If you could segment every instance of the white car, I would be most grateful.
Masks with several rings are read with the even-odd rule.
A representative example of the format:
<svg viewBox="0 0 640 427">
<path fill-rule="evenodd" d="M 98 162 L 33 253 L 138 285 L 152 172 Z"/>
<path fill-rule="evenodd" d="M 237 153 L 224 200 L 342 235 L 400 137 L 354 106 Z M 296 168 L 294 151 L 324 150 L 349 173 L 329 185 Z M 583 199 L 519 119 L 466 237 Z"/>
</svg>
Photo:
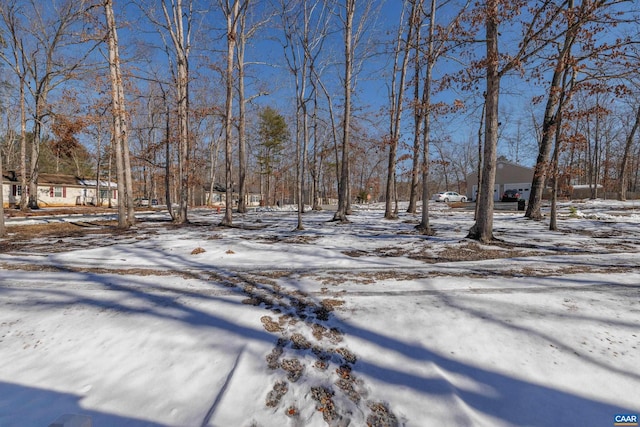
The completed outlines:
<svg viewBox="0 0 640 427">
<path fill-rule="evenodd" d="M 440 192 L 433 195 L 432 199 L 437 202 L 441 201 L 444 202 L 466 202 L 467 200 L 466 196 L 461 195 L 456 192 Z"/>
</svg>

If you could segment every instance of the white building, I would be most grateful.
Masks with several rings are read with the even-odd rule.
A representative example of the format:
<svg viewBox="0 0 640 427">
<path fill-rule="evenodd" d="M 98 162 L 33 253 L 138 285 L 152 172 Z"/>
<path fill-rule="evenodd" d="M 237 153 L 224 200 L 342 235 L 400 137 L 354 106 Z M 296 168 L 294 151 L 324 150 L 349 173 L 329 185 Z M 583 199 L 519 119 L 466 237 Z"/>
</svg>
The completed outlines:
<svg viewBox="0 0 640 427">
<path fill-rule="evenodd" d="M 534 169 L 516 164 L 505 160 L 498 160 L 496 167 L 496 176 L 494 188 L 494 200 L 499 201 L 506 190 L 515 189 L 521 194 L 521 198 L 528 200 L 530 195 L 531 183 L 533 179 Z M 470 200 L 476 200 L 478 185 L 478 179 L 477 172 L 467 175 L 467 198 Z"/>
<path fill-rule="evenodd" d="M 63 207 L 85 205 L 116 206 L 118 201 L 117 183 L 101 182 L 99 186 L 97 180 L 87 180 L 69 175 L 47 174 L 39 174 L 37 190 L 38 207 Z M 2 175 L 3 206 L 10 207 L 19 205 L 21 196 L 23 190 L 20 176 L 10 170 Z"/>
</svg>

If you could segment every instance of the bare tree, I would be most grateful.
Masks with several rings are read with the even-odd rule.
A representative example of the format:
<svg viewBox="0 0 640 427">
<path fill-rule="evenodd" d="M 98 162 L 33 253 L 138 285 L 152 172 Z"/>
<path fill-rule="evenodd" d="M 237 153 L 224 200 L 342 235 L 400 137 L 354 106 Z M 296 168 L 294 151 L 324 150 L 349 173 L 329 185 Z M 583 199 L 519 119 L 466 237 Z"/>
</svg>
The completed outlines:
<svg viewBox="0 0 640 427">
<path fill-rule="evenodd" d="M 346 0 L 344 6 L 344 14 L 340 14 L 341 25 L 344 47 L 344 72 L 342 82 L 344 96 L 343 100 L 342 139 L 340 143 L 340 172 L 338 186 L 338 206 L 333 218 L 334 221 L 347 222 L 347 216 L 350 212 L 350 184 L 349 147 L 351 143 L 352 99 L 358 69 L 356 59 L 356 50 L 363 40 L 368 21 L 374 17 L 373 2 L 365 2 L 364 7 L 361 11 L 359 21 L 354 23 L 356 12 L 356 0 Z"/>
<path fill-rule="evenodd" d="M 129 151 L 126 106 L 120 66 L 120 60 L 116 22 L 113 10 L 112 0 L 105 0 L 104 4 L 109 52 L 109 65 L 112 93 L 113 134 L 112 141 L 114 147 L 118 180 L 118 227 L 127 228 L 135 223 L 135 217 L 133 203 L 133 191 Z"/>
<path fill-rule="evenodd" d="M 7 36 L 4 41 L 10 48 L 10 55 L 8 55 L 2 50 L 0 50 L 0 59 L 4 61 L 12 69 L 19 81 L 20 136 L 20 178 L 21 182 L 20 209 L 24 211 L 27 207 L 27 183 L 26 128 L 26 115 L 25 92 L 27 73 L 27 61 L 21 33 L 20 5 L 16 0 L 0 5 L 0 16 L 6 29 Z"/>
<path fill-rule="evenodd" d="M 21 208 L 25 210 L 27 203 L 30 208 L 38 208 L 37 185 L 39 170 L 39 157 L 43 128 L 49 115 L 48 97 L 53 90 L 76 76 L 81 69 L 87 65 L 87 59 L 97 44 L 77 37 L 76 32 L 85 12 L 85 2 L 68 0 L 54 1 L 43 4 L 35 0 L 23 1 L 10 0 L 0 4 L 0 12 L 6 33 L 10 35 L 9 40 L 11 54 L 0 56 L 12 69 L 19 81 L 20 101 L 22 111 L 21 126 L 21 179 L 22 195 L 27 195 L 27 184 L 29 198 L 28 203 L 21 195 Z M 33 120 L 33 142 L 27 169 L 26 137 L 26 110 L 25 93 L 27 89 L 33 100 L 33 109 L 31 113 Z"/>
<path fill-rule="evenodd" d="M 557 111 L 555 115 L 555 143 L 552 158 L 552 166 L 551 170 L 553 179 L 553 185 L 551 199 L 550 223 L 549 230 L 557 230 L 557 203 L 560 173 L 559 168 L 559 158 L 562 147 L 563 131 L 563 117 L 566 106 L 570 101 L 572 95 L 572 91 L 575 86 L 576 71 L 573 67 L 572 69 L 564 68 L 560 90 L 561 94 L 558 100 Z"/>
<path fill-rule="evenodd" d="M 311 98 L 309 91 L 310 82 L 313 78 L 313 72 L 316 68 L 315 64 L 324 42 L 328 26 L 327 22 L 328 12 L 322 1 L 315 0 L 313 1 L 303 0 L 299 2 L 281 2 L 281 16 L 284 36 L 283 43 L 287 65 L 294 79 L 296 103 L 295 121 L 296 125 L 296 171 L 298 211 L 298 219 L 297 230 L 303 230 L 302 217 L 306 192 L 305 181 L 307 154 L 310 138 L 308 104 Z M 311 89 L 315 88 L 316 83 L 311 83 Z"/>
<path fill-rule="evenodd" d="M 3 161 L 2 150 L 0 150 L 0 237 L 6 236 L 6 233 L 4 217 L 4 184 L 3 165 Z"/>
<path fill-rule="evenodd" d="M 618 1 L 583 1 L 576 7 L 573 0 L 567 0 L 564 15 L 566 30 L 561 44 L 557 44 L 557 52 L 553 58 L 555 63 L 550 84 L 542 125 L 541 136 L 538 155 L 534 171 L 528 205 L 525 216 L 535 219 L 541 219 L 542 196 L 546 180 L 550 154 L 556 130 L 563 105 L 559 100 L 564 97 L 563 77 L 568 68 L 574 68 L 579 66 L 579 62 L 595 57 L 595 51 L 588 54 L 584 57 L 578 58 L 571 53 L 576 43 L 584 42 L 590 45 L 594 42 L 595 33 L 584 28 L 591 22 L 597 19 L 598 12 L 607 8 Z"/>
<path fill-rule="evenodd" d="M 247 15 L 248 5 L 250 0 L 247 0 L 247 7 L 241 8 L 237 33 L 238 37 L 236 49 L 237 53 L 238 85 L 237 89 L 238 93 L 238 179 L 238 213 L 244 213 L 247 211 L 245 198 L 246 192 L 246 165 L 247 161 L 246 148 L 246 112 L 245 79 L 245 61 L 246 45 L 248 40 L 258 27 L 251 28 L 247 28 Z"/>
<path fill-rule="evenodd" d="M 176 80 L 178 133 L 178 179 L 180 183 L 179 200 L 179 208 L 175 220 L 179 223 L 188 223 L 189 185 L 190 161 L 189 118 L 189 57 L 191 46 L 190 42 L 192 25 L 193 9 L 193 4 L 191 0 L 186 0 L 186 4 L 181 0 L 171 0 L 169 4 L 165 0 L 161 2 L 164 19 L 164 28 L 170 36 L 176 61 L 177 76 Z"/>
<path fill-rule="evenodd" d="M 422 32 L 422 27 L 425 15 L 423 12 L 424 4 L 424 0 L 413 0 L 413 7 L 418 9 L 418 15 L 415 20 L 417 26 L 411 48 L 414 52 L 413 63 L 413 98 L 412 102 L 413 114 L 413 136 L 411 177 L 409 201 L 407 212 L 416 214 L 417 210 L 418 188 L 421 176 L 419 172 L 421 163 L 420 159 L 421 151 L 420 129 L 423 122 L 422 117 L 423 112 L 420 100 L 420 89 L 422 85 L 421 79 L 422 67 L 422 54 L 420 56 Z M 432 37 L 430 37 L 427 43 L 432 43 Z M 435 0 L 432 0 L 432 6 L 435 7 Z M 435 22 L 435 14 L 431 20 Z M 431 34 L 431 28 L 429 34 Z"/>
<path fill-rule="evenodd" d="M 226 20 L 226 36 L 227 44 L 226 67 L 226 91 L 225 114 L 225 177 L 226 193 L 225 214 L 220 225 L 231 226 L 233 223 L 232 209 L 233 199 L 233 177 L 232 172 L 233 160 L 232 156 L 233 120 L 234 55 L 236 48 L 238 37 L 238 22 L 242 11 L 249 3 L 245 0 L 226 0 L 220 4 Z"/>
<path fill-rule="evenodd" d="M 236 49 L 237 53 L 237 81 L 238 103 L 238 206 L 237 211 L 244 214 L 247 210 L 246 202 L 247 192 L 247 134 L 246 130 L 247 120 L 247 104 L 254 98 L 266 94 L 261 92 L 251 97 L 247 98 L 246 93 L 246 86 L 245 82 L 247 61 L 246 60 L 246 48 L 247 44 L 267 22 L 271 19 L 270 15 L 261 17 L 257 20 L 253 22 L 249 22 L 248 17 L 248 12 L 250 9 L 250 0 L 246 0 L 246 6 L 240 8 L 240 13 L 237 34 L 238 37 Z"/>
<path fill-rule="evenodd" d="M 425 62 L 425 70 L 420 83 L 420 72 L 416 69 L 414 97 L 414 151 L 418 152 L 421 145 L 422 157 L 421 167 L 422 173 L 422 206 L 421 221 L 416 228 L 424 234 L 433 234 L 429 222 L 429 213 L 428 204 L 429 200 L 428 181 L 430 165 L 429 152 L 429 146 L 431 142 L 431 120 L 433 112 L 432 98 L 433 70 L 437 62 L 449 50 L 452 37 L 459 29 L 461 18 L 468 8 L 471 1 L 467 1 L 446 27 L 438 27 L 440 37 L 436 40 L 436 30 L 437 0 L 431 0 L 428 14 L 429 22 L 426 49 L 420 44 L 420 32 L 417 30 L 416 63 L 415 68 L 419 69 L 419 63 Z M 412 177 L 411 198 L 415 198 L 413 194 L 416 178 L 416 165 L 412 169 Z M 420 61 L 419 51 L 423 49 L 424 58 Z M 420 12 L 424 14 L 422 0 L 420 0 Z M 417 164 L 418 158 L 414 153 L 414 163 Z M 420 97 L 420 85 L 422 85 L 422 96 Z M 419 19 L 420 23 L 424 19 Z"/>
<path fill-rule="evenodd" d="M 388 158 L 387 179 L 385 195 L 385 219 L 392 219 L 397 218 L 398 210 L 396 191 L 396 172 L 398 144 L 400 136 L 401 120 L 404 104 L 405 81 L 407 76 L 411 45 L 414 39 L 414 33 L 419 29 L 419 22 L 418 18 L 421 11 L 419 5 L 416 1 L 412 1 L 408 18 L 404 17 L 408 1 L 404 0 L 394 52 L 394 58 L 390 91 L 390 119 L 388 140 L 389 152 Z"/>
<path fill-rule="evenodd" d="M 344 63 L 344 76 L 343 85 L 344 96 L 343 119 L 343 132 L 341 144 L 341 166 L 338 187 L 338 206 L 333 218 L 334 221 L 347 222 L 347 212 L 349 176 L 348 160 L 349 152 L 350 134 L 352 99 L 354 50 L 353 37 L 353 23 L 356 6 L 355 0 L 346 0 L 345 5 L 345 13 L 343 21 Z"/>
<path fill-rule="evenodd" d="M 27 86 L 33 99 L 33 141 L 30 159 L 29 190 L 29 207 L 38 209 L 37 188 L 39 169 L 39 158 L 43 127 L 49 114 L 48 97 L 53 90 L 76 76 L 81 69 L 87 65 L 87 59 L 98 44 L 93 41 L 86 42 L 92 44 L 83 49 L 84 39 L 76 37 L 75 28 L 84 18 L 86 5 L 84 1 L 64 0 L 48 4 L 49 9 L 37 0 L 31 0 L 24 6 L 29 8 L 28 14 L 29 18 L 29 28 L 25 31 L 30 41 L 20 40 L 24 47 L 26 60 L 26 69 L 30 82 Z"/>
<path fill-rule="evenodd" d="M 485 118 L 482 178 L 478 199 L 479 207 L 475 223 L 469 231 L 468 237 L 484 242 L 490 242 L 493 238 L 494 192 L 498 135 L 499 100 L 501 79 L 509 72 L 520 67 L 554 40 L 558 37 L 552 30 L 563 10 L 562 6 L 557 6 L 553 0 L 541 1 L 522 24 L 522 34 L 516 50 L 512 55 L 499 52 L 499 42 L 500 34 L 499 23 L 514 20 L 524 4 L 518 3 L 508 3 L 497 0 L 487 0 L 486 4 L 475 12 L 483 14 L 486 34 L 486 55 L 479 65 L 484 70 L 486 86 L 485 95 Z"/>
<path fill-rule="evenodd" d="M 630 160 L 631 148 L 640 125 L 640 105 L 636 112 L 634 121 L 632 126 L 626 137 L 625 142 L 623 156 L 620 167 L 619 178 L 619 199 L 623 201 L 626 200 L 627 187 L 629 182 Z"/>
</svg>

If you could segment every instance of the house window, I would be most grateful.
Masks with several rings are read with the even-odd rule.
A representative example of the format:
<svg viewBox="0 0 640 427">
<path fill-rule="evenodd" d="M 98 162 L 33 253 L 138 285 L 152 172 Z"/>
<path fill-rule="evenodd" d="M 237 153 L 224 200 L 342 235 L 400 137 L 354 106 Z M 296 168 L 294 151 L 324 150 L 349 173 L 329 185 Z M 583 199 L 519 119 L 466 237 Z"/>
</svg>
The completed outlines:
<svg viewBox="0 0 640 427">
<path fill-rule="evenodd" d="M 115 197 L 114 191 L 113 191 L 109 189 L 101 189 L 100 192 L 100 198 L 102 199 L 115 198 L 114 195 Z"/>
<path fill-rule="evenodd" d="M 13 195 L 16 196 L 21 196 L 22 194 L 22 186 L 20 185 L 14 185 L 13 188 Z"/>
<path fill-rule="evenodd" d="M 53 187 L 49 187 L 49 197 L 54 198 L 52 197 L 62 198 L 66 197 L 66 187 L 55 187 L 51 186 Z"/>
</svg>

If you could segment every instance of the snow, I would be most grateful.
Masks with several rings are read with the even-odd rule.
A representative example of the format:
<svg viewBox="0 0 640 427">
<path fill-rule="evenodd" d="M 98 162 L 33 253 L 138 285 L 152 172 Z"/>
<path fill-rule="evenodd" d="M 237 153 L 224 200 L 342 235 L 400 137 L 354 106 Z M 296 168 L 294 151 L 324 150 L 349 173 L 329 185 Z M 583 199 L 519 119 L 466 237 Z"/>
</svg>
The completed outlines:
<svg viewBox="0 0 640 427">
<path fill-rule="evenodd" d="M 613 426 L 614 414 L 640 414 L 640 256 L 640 203 L 596 200 L 561 204 L 559 231 L 549 232 L 547 221 L 533 222 L 512 211 L 495 211 L 494 230 L 504 244 L 482 245 L 464 238 L 473 221 L 473 211 L 432 203 L 430 221 L 437 234 L 428 238 L 413 232 L 420 216 L 401 213 L 398 221 L 383 220 L 381 206 L 358 206 L 347 225 L 330 222 L 333 211 L 304 213 L 304 231 L 294 231 L 297 213 L 285 210 L 257 211 L 234 217 L 236 228 L 217 227 L 222 215 L 210 210 L 192 210 L 190 226 L 172 227 L 164 213 L 147 213 L 131 233 L 118 234 L 108 241 L 103 235 L 33 240 L 29 246 L 0 256 L 0 427 L 46 426 L 64 413 L 90 415 L 94 426 L 295 426 L 384 425 L 383 420 L 405 426 Z M 273 384 L 284 383 L 288 391 L 277 399 Z M 30 221 L 92 221 L 75 218 L 30 219 Z M 295 380 L 295 358 L 304 369 Z M 41 250 L 59 244 L 65 249 Z M 324 389 L 334 393 L 318 399 Z"/>
</svg>

